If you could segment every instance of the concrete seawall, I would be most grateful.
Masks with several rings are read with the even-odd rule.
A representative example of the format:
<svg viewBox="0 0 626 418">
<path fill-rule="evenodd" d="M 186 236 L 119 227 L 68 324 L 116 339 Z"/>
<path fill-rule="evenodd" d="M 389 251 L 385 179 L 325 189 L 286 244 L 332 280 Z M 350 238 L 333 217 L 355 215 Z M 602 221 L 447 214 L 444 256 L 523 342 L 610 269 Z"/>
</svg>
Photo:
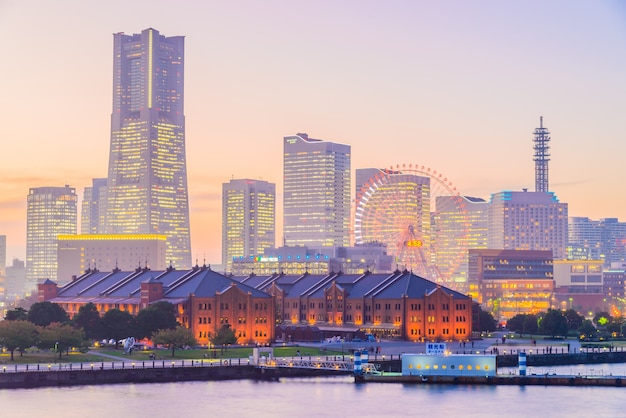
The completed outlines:
<svg viewBox="0 0 626 418">
<path fill-rule="evenodd" d="M 184 367 L 169 367 L 122 369 L 62 370 L 0 373 L 0 389 L 29 388 L 52 386 L 90 385 L 125 383 L 159 383 L 183 381 L 206 381 L 244 379 L 265 380 L 275 380 L 281 377 L 295 377 L 329 375 L 337 374 L 338 372 L 302 369 L 264 369 L 246 365 L 240 366 Z"/>
</svg>

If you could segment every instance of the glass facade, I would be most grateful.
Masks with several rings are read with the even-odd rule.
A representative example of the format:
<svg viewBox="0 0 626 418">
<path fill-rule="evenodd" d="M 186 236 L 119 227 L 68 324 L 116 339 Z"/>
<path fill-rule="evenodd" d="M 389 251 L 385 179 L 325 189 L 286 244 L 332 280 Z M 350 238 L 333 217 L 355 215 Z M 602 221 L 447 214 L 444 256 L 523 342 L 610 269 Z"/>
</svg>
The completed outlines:
<svg viewBox="0 0 626 418">
<path fill-rule="evenodd" d="M 492 194 L 489 212 L 489 248 L 500 249 L 525 250 L 551 250 L 555 259 L 565 259 L 568 236 L 568 204 L 559 202 L 553 192 L 531 192 L 525 191 L 517 192 L 506 191 Z"/>
<path fill-rule="evenodd" d="M 306 246 L 310 248 L 349 246 L 349 233 L 351 198 L 350 194 L 351 162 L 350 146 L 310 138 L 305 134 L 284 137 L 284 224 L 284 246 Z"/>
<path fill-rule="evenodd" d="M 25 290 L 28 294 L 36 289 L 37 284 L 47 279 L 57 281 L 57 236 L 64 234 L 77 234 L 77 197 L 75 189 L 69 186 L 63 187 L 52 187 L 30 188 L 27 200 L 27 228 L 26 279 Z"/>
<path fill-rule="evenodd" d="M 223 184 L 222 231 L 222 264 L 226 272 L 232 272 L 232 260 L 236 257 L 247 257 L 262 254 L 266 248 L 271 248 L 275 246 L 275 184 L 260 180 L 239 179 Z"/>
<path fill-rule="evenodd" d="M 105 218 L 102 232 L 112 234 L 161 234 L 167 236 L 166 260 L 178 269 L 191 268 L 189 215 L 185 147 L 184 90 L 184 37 L 164 37 L 153 29 L 146 29 L 140 34 L 126 35 L 122 33 L 114 34 L 114 75 L 112 124 Z"/>
</svg>

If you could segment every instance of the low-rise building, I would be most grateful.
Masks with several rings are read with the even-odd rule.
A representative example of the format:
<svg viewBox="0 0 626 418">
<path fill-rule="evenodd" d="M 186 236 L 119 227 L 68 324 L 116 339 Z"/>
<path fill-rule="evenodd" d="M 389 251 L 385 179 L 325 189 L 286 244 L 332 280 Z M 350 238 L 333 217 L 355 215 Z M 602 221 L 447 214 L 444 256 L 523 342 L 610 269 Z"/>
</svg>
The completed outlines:
<svg viewBox="0 0 626 418">
<path fill-rule="evenodd" d="M 139 268 L 134 271 L 121 271 L 117 269 L 106 272 L 90 269 L 83 275 L 60 287 L 55 282 L 48 280 L 39 285 L 39 301 L 48 301 L 59 304 L 72 318 L 86 303 L 93 303 L 101 315 L 111 309 L 118 309 L 135 315 L 141 310 L 156 302 L 165 301 L 172 303 L 177 309 L 179 323 L 191 329 L 198 342 L 203 345 L 208 345 L 210 337 L 225 324 L 229 324 L 238 338 L 238 343 L 268 343 L 274 340 L 275 322 L 273 296 L 216 272 L 205 266 L 197 267 L 190 270 L 177 270 L 170 268 L 160 271 Z"/>
</svg>

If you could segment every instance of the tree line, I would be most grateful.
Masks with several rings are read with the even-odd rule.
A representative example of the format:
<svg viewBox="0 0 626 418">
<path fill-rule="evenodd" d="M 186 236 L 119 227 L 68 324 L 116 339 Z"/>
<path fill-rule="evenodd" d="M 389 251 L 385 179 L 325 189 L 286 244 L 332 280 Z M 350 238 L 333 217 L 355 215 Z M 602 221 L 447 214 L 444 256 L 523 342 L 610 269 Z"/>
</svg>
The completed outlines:
<svg viewBox="0 0 626 418">
<path fill-rule="evenodd" d="M 562 336 L 575 335 L 581 338 L 590 340 L 613 336 L 623 336 L 626 330 L 626 321 L 620 316 L 613 316 L 606 312 L 602 312 L 596 313 L 592 319 L 587 319 L 572 309 L 563 311 L 556 309 L 549 309 L 548 311 L 536 314 L 518 314 L 511 318 L 507 322 L 507 329 L 521 335 L 526 334 L 536 334 L 547 335 L 553 337 Z"/>
<path fill-rule="evenodd" d="M 23 307 L 7 311 L 4 321 L 0 321 L 0 344 L 10 352 L 12 362 L 16 350 L 22 355 L 28 348 L 53 349 L 59 352 L 59 359 L 64 352 L 68 355 L 71 348 L 77 347 L 85 351 L 93 341 L 106 340 L 114 340 L 117 348 L 119 341 L 132 336 L 138 340 L 149 338 L 156 344 L 162 344 L 171 348 L 173 357 L 176 348 L 196 345 L 197 343 L 190 330 L 177 324 L 175 306 L 168 302 L 164 301 L 154 303 L 134 316 L 127 312 L 116 309 L 110 309 L 101 316 L 93 302 L 80 307 L 76 315 L 70 320 L 68 314 L 57 304 L 49 302 L 39 302 L 32 305 L 27 312 Z"/>
</svg>

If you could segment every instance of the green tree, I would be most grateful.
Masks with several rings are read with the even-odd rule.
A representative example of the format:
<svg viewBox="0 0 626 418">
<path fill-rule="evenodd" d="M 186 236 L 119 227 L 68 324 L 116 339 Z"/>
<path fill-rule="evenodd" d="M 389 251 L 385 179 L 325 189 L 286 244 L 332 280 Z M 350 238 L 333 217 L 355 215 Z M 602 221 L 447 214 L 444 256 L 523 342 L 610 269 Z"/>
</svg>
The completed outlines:
<svg viewBox="0 0 626 418">
<path fill-rule="evenodd" d="M 568 330 L 572 331 L 577 330 L 581 327 L 582 323 L 583 323 L 584 317 L 577 312 L 573 309 L 569 309 L 564 312 L 564 315 L 567 321 Z"/>
<path fill-rule="evenodd" d="M 57 304 L 46 301 L 34 303 L 28 311 L 28 320 L 38 326 L 44 327 L 54 322 L 64 323 L 69 321 L 69 318 L 66 312 Z"/>
<path fill-rule="evenodd" d="M 166 301 L 161 301 L 153 304 L 147 308 L 142 310 L 138 313 L 136 318 L 137 330 L 137 337 L 141 339 L 146 337 L 150 338 L 155 331 L 165 329 L 173 329 L 178 326 L 177 319 L 177 314 L 176 307 L 172 304 Z"/>
<path fill-rule="evenodd" d="M 478 331 L 483 332 L 488 332 L 495 331 L 497 327 L 497 322 L 491 313 L 486 311 L 480 310 L 478 314 L 479 322 L 479 327 Z"/>
<path fill-rule="evenodd" d="M 136 332 L 135 318 L 130 313 L 116 309 L 111 309 L 102 316 L 103 333 L 107 339 L 114 339 L 116 342 L 116 348 L 117 348 L 120 340 L 129 337 L 134 336 Z"/>
<path fill-rule="evenodd" d="M 37 345 L 41 348 L 46 349 L 53 348 L 58 350 L 60 360 L 62 357 L 62 353 L 66 351 L 66 355 L 69 355 L 69 349 L 73 347 L 81 347 L 86 340 L 84 331 L 82 329 L 78 329 L 69 324 L 63 324 L 56 322 L 54 322 L 45 327 L 39 327 L 39 341 Z"/>
<path fill-rule="evenodd" d="M 526 314 L 525 316 L 524 314 L 523 327 L 523 332 L 530 335 L 535 334 L 538 332 L 538 319 L 536 315 L 532 314 Z"/>
<path fill-rule="evenodd" d="M 75 326 L 84 330 L 87 339 L 91 340 L 105 338 L 102 320 L 95 304 L 90 302 L 80 307 L 78 313 L 73 317 L 72 322 Z"/>
<path fill-rule="evenodd" d="M 21 307 L 17 307 L 17 308 L 10 310 L 8 310 L 6 314 L 4 319 L 9 321 L 16 320 L 28 320 L 28 313 L 25 309 Z"/>
<path fill-rule="evenodd" d="M 560 310 L 553 309 L 549 309 L 541 318 L 539 322 L 539 333 L 545 335 L 549 335 L 553 337 L 557 336 L 563 336 L 567 335 L 567 330 L 568 330 L 566 318 Z"/>
<path fill-rule="evenodd" d="M 221 328 L 217 332 L 215 335 L 209 338 L 211 343 L 215 346 L 221 346 L 223 350 L 225 345 L 232 344 L 236 344 L 237 338 L 234 331 L 229 324 L 223 324 Z"/>
<path fill-rule="evenodd" d="M 594 315 L 593 321 L 599 329 L 603 329 L 611 323 L 613 319 L 609 313 L 607 312 L 599 312 Z"/>
<path fill-rule="evenodd" d="M 175 350 L 178 348 L 182 348 L 188 346 L 193 346 L 197 345 L 197 341 L 193 335 L 191 330 L 182 326 L 178 326 L 173 329 L 165 329 L 156 331 L 152 336 L 152 339 L 155 344 L 160 344 L 168 346 L 171 350 L 173 358 L 175 355 Z"/>
<path fill-rule="evenodd" d="M 37 341 L 37 329 L 35 325 L 28 321 L 24 320 L 12 320 L 8 321 L 0 321 L 0 345 L 6 348 L 10 353 L 11 362 L 14 360 L 14 351 L 18 348 L 21 356 L 25 350 L 34 345 Z"/>
<path fill-rule="evenodd" d="M 522 314 L 517 314 L 508 320 L 506 325 L 507 329 L 513 332 L 519 333 L 521 337 L 523 334 L 524 330 L 523 326 L 526 315 Z"/>
<path fill-rule="evenodd" d="M 591 320 L 585 319 L 584 318 L 581 325 L 578 330 L 580 335 L 585 337 L 586 338 L 592 338 L 596 335 L 597 331 Z"/>
</svg>

